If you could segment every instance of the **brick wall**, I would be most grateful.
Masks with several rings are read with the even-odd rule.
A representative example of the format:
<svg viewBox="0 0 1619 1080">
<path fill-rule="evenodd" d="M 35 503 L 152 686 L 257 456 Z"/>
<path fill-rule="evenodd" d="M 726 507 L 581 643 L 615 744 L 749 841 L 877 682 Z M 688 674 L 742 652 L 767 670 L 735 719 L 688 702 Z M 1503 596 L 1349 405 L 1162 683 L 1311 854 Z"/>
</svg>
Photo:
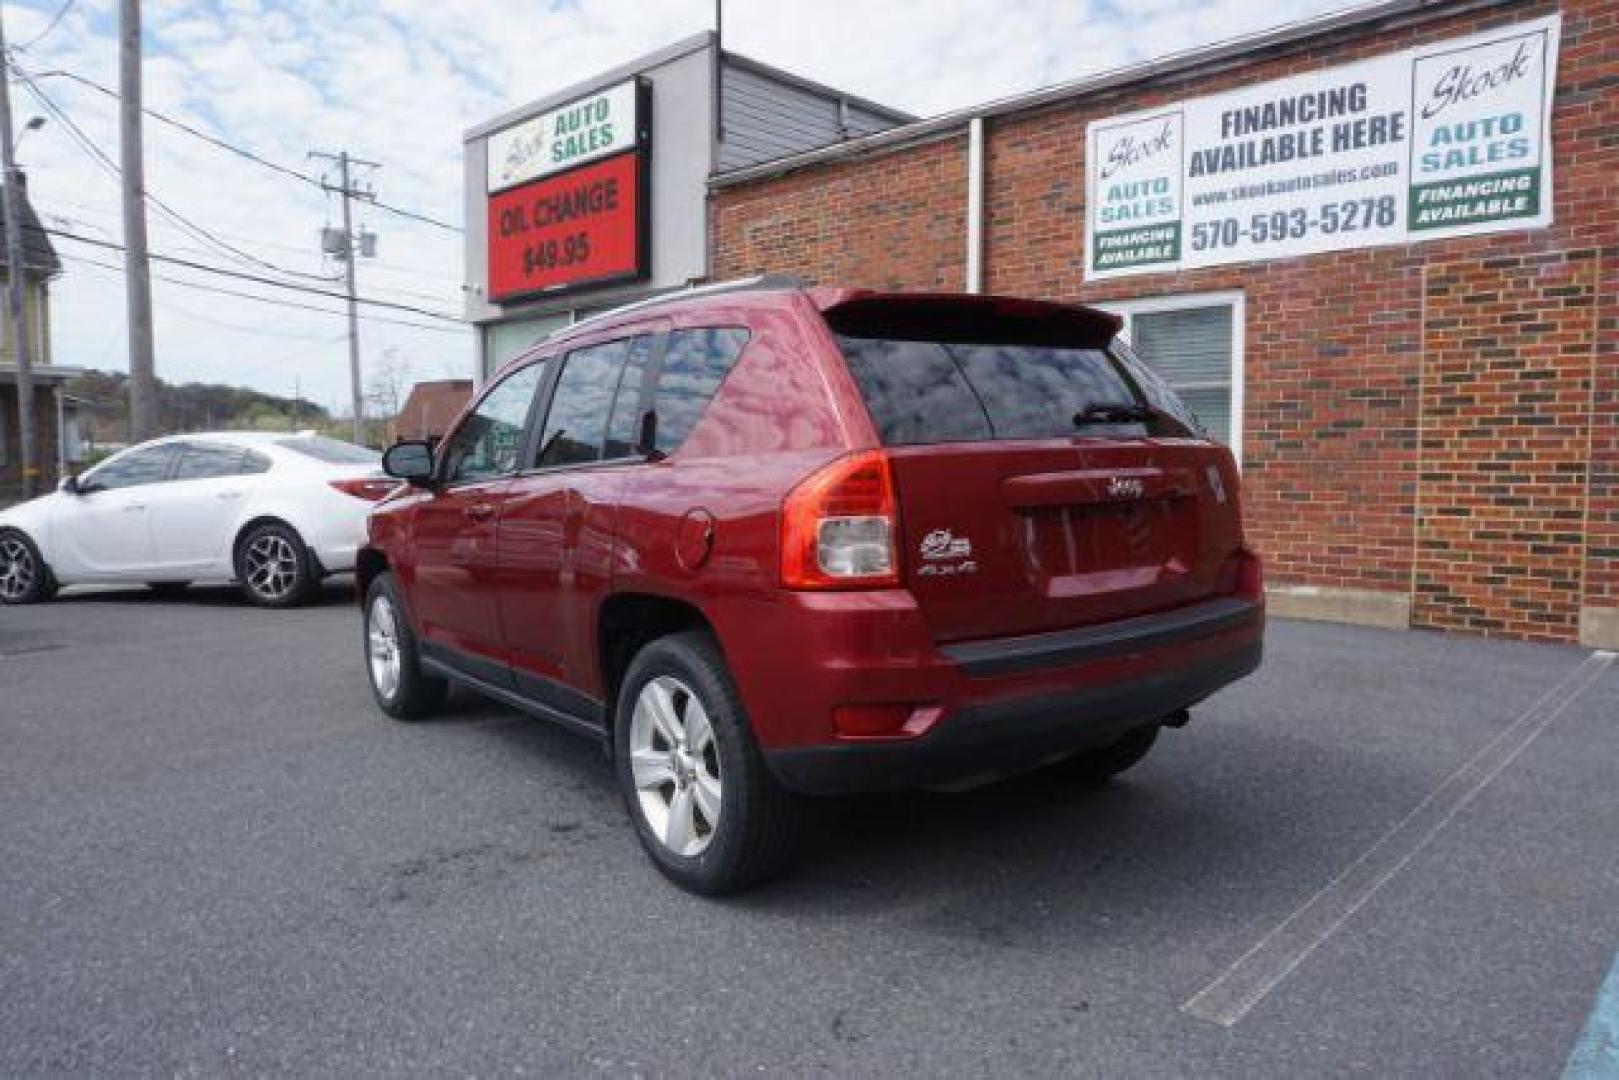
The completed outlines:
<svg viewBox="0 0 1619 1080">
<path fill-rule="evenodd" d="M 1373 591 L 1410 599 L 1413 623 L 1469 632 L 1566 641 L 1578 637 L 1581 605 L 1619 609 L 1619 74 L 1619 0 L 1576 0 L 1565 5 L 1553 124 L 1555 224 L 1549 228 L 1086 284 L 1083 279 L 1085 127 L 1090 120 L 1505 25 L 1558 10 L 1552 3 L 1527 3 L 1468 12 L 1266 58 L 1208 77 L 990 119 L 986 136 L 985 286 L 988 291 L 1088 301 L 1240 289 L 1246 297 L 1244 457 L 1248 527 L 1273 583 Z M 966 141 L 959 136 L 715 191 L 711 216 L 715 277 L 776 270 L 844 284 L 910 288 L 957 287 L 963 276 Z"/>
</svg>

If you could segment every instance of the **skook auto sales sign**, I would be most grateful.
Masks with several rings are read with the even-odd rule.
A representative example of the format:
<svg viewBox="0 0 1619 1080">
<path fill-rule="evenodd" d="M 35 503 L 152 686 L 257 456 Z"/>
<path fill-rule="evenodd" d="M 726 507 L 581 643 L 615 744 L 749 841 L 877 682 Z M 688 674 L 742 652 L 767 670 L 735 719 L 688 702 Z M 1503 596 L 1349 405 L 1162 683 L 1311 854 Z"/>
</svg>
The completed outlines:
<svg viewBox="0 0 1619 1080">
<path fill-rule="evenodd" d="M 632 80 L 525 120 L 491 135 L 486 144 L 489 198 L 487 204 L 488 298 L 497 301 L 563 289 L 643 278 L 648 274 L 650 225 L 648 184 L 651 87 L 637 80 Z"/>
<path fill-rule="evenodd" d="M 1092 123 L 1087 130 L 1087 278 L 1095 279 L 1211 266 L 1546 225 L 1552 220 L 1550 121 L 1561 17 L 1555 15 L 1482 34 Z"/>
</svg>

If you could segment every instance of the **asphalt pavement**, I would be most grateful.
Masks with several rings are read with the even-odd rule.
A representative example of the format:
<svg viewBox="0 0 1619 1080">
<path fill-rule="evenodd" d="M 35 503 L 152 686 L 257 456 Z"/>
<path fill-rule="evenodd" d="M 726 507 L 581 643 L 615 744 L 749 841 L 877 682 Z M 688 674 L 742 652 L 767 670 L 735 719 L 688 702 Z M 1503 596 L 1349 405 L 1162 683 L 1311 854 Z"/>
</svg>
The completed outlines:
<svg viewBox="0 0 1619 1080">
<path fill-rule="evenodd" d="M 368 696 L 353 598 L 335 586 L 317 606 L 285 613 L 246 608 L 230 590 L 196 590 L 179 599 L 105 590 L 0 613 L 0 1074 L 791 1074 L 882 1075 L 1559 1076 L 1587 1021 L 1619 945 L 1619 665 L 1583 650 L 1274 621 L 1262 672 L 1208 701 L 1126 778 L 1097 790 L 1037 777 L 968 793 L 858 800 L 831 809 L 790 878 L 736 900 L 702 901 L 668 887 L 639 852 L 600 752 L 575 736 L 461 693 L 446 718 L 407 725 L 382 718 Z"/>
</svg>

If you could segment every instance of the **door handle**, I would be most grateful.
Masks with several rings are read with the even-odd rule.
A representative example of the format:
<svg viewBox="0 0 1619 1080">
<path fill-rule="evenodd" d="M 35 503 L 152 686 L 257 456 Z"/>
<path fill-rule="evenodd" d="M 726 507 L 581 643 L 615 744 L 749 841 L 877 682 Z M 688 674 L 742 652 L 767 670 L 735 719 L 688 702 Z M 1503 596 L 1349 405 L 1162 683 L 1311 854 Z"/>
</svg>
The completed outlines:
<svg viewBox="0 0 1619 1080">
<path fill-rule="evenodd" d="M 495 515 L 495 507 L 489 504 L 475 504 L 465 508 L 464 515 L 473 522 L 484 522 Z"/>
<path fill-rule="evenodd" d="M 126 513 L 143 511 L 146 507 L 145 504 L 137 503 L 131 503 L 123 506 L 122 510 Z"/>
<path fill-rule="evenodd" d="M 241 497 L 241 492 L 237 491 L 218 492 L 215 497 L 221 500 L 233 500 Z"/>
</svg>

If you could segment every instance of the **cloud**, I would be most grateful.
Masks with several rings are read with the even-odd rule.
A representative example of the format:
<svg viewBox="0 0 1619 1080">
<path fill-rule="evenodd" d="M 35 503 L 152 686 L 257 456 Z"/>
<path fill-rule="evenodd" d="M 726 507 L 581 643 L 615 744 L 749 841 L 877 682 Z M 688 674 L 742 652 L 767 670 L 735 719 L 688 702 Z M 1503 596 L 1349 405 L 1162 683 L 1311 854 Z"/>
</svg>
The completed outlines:
<svg viewBox="0 0 1619 1080">
<path fill-rule="evenodd" d="M 458 223 L 461 211 L 461 132 L 474 123 L 709 26 L 710 0 L 583 0 L 521 4 L 494 0 L 146 0 L 144 81 L 147 105 L 296 169 L 315 169 L 307 151 L 341 149 L 383 164 L 371 178 L 384 200 Z M 920 114 L 935 113 L 1201 44 L 1324 10 L 1321 0 L 1282 0 L 1264 7 L 1227 0 L 1015 0 L 733 0 L 726 8 L 727 46 L 766 62 Z M 269 306 L 160 281 L 154 284 L 158 370 L 165 379 L 223 381 L 289 394 L 295 382 L 322 404 L 347 409 L 347 360 L 339 303 L 158 265 L 157 274 L 328 307 L 333 315 Z M 341 269 L 318 255 L 318 229 L 337 217 L 330 197 L 149 119 L 145 130 L 149 191 L 228 244 L 291 270 L 330 275 Z M 54 288 L 54 358 L 59 364 L 124 368 L 121 256 L 62 240 L 67 271 Z M 121 243 L 119 188 L 54 118 L 21 147 L 32 195 L 48 223 Z M 367 209 L 360 218 L 380 235 L 381 258 L 360 264 L 361 293 L 451 313 L 460 310 L 461 240 L 444 231 Z M 111 0 L 78 0 L 54 31 L 19 57 L 30 72 L 62 68 L 116 87 L 116 12 Z M 368 321 L 362 324 L 363 357 L 398 356 L 416 379 L 470 373 L 475 353 L 470 331 L 446 333 Z M 63 78 L 44 78 L 39 84 L 113 161 L 118 158 L 116 101 Z M 152 250 L 252 272 L 259 270 L 153 212 L 149 216 Z M 22 0 L 5 8 L 9 40 L 25 43 L 44 29 L 59 0 Z M 18 123 L 43 110 L 24 87 L 13 87 Z"/>
</svg>

